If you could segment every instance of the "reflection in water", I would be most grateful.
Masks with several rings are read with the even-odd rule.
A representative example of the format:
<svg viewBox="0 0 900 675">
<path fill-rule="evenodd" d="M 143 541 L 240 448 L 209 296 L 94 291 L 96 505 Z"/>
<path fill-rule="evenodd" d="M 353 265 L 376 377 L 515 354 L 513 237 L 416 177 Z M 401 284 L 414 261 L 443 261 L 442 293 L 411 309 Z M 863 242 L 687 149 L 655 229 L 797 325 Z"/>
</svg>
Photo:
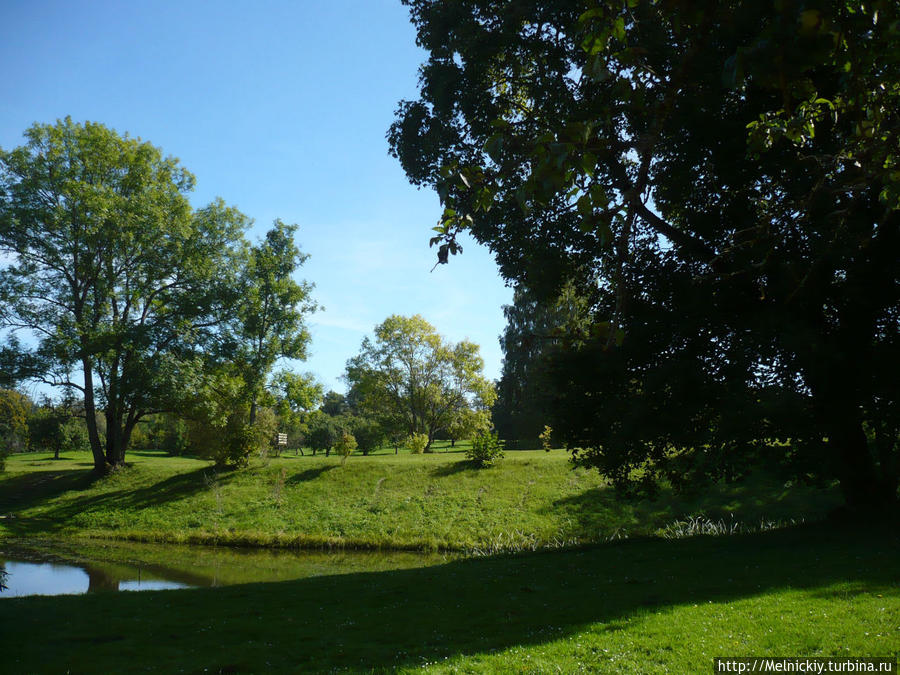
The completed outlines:
<svg viewBox="0 0 900 675">
<path fill-rule="evenodd" d="M 190 586 L 178 582 L 157 580 L 146 580 L 144 581 L 139 580 L 135 581 L 120 581 L 118 590 L 125 591 L 168 590 L 190 588 Z"/>
<path fill-rule="evenodd" d="M 82 570 L 74 566 L 51 563 L 38 563 L 20 560 L 12 560 L 7 557 L 5 565 L 8 575 L 6 584 L 9 588 L 0 594 L 0 598 L 33 595 L 81 594 L 87 592 L 89 586 L 87 574 Z"/>
<path fill-rule="evenodd" d="M 77 565 L 12 560 L 7 556 L 6 565 L 8 569 L 7 581 L 0 597 L 20 597 L 32 595 L 52 595 L 77 594 L 112 591 L 131 591 L 176 589 L 191 588 L 192 584 L 146 576 L 139 567 L 125 578 L 119 574 L 91 565 Z"/>
<path fill-rule="evenodd" d="M 89 582 L 87 592 L 110 591 L 119 591 L 119 580 L 105 573 L 101 570 L 91 567 L 85 567 Z"/>
<path fill-rule="evenodd" d="M 98 592 L 178 589 L 298 579 L 305 577 L 421 567 L 446 562 L 449 556 L 437 554 L 351 552 L 301 552 L 262 550 L 243 550 L 190 546 L 84 542 L 43 542 L 39 545 L 29 542 L 7 542 L 0 543 L 0 570 L 6 569 L 8 589 L 0 591 L 0 598 L 33 595 L 77 594 Z"/>
</svg>

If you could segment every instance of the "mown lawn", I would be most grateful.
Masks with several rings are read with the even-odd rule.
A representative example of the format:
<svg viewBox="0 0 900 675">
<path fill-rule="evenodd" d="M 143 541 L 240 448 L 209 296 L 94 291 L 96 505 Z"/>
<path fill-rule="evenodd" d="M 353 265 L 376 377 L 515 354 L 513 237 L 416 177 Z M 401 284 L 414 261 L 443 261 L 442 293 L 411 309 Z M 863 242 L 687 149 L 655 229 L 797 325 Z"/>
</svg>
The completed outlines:
<svg viewBox="0 0 900 675">
<path fill-rule="evenodd" d="M 511 452 L 494 468 L 475 470 L 458 451 L 415 456 L 386 451 L 370 457 L 281 457 L 234 472 L 216 473 L 207 462 L 144 451 L 130 453 L 130 467 L 102 479 L 93 478 L 87 454 L 69 454 L 57 462 L 42 454 L 13 456 L 0 480 L 0 537 L 61 539 L 86 552 L 106 538 L 267 546 L 441 549 L 469 552 L 470 557 L 407 561 L 395 566 L 328 571 L 328 560 L 314 561 L 316 575 L 289 580 L 261 573 L 259 583 L 195 590 L 0 599 L 1 672 L 19 673 L 183 672 L 188 673 L 327 672 L 563 672 L 679 673 L 710 672 L 715 655 L 890 656 L 900 652 L 900 544 L 896 525 L 840 524 L 820 519 L 840 501 L 835 491 L 792 487 L 762 475 L 740 486 L 719 485 L 692 496 L 664 492 L 655 502 L 622 503 L 593 472 L 572 468 L 564 451 Z M 744 531 L 730 536 L 686 536 L 721 518 L 716 531 Z M 205 549 L 195 556 L 198 573 L 215 555 Z"/>
<path fill-rule="evenodd" d="M 218 473 L 206 460 L 170 457 L 156 451 L 131 451 L 128 467 L 100 480 L 93 476 L 88 453 L 71 453 L 56 461 L 44 454 L 13 455 L 0 481 L 0 536 L 25 537 L 95 537 L 165 542 L 294 547 L 341 547 L 500 552 L 599 542 L 630 536 L 655 534 L 675 522 L 700 513 L 729 527 L 755 528 L 762 524 L 818 520 L 840 501 L 835 489 L 786 488 L 782 482 L 761 477 L 741 485 L 716 486 L 696 495 L 675 495 L 666 491 L 654 502 L 623 503 L 594 471 L 571 466 L 567 452 L 511 451 L 495 466 L 481 470 L 471 466 L 460 451 L 420 455 L 384 453 L 368 457 L 352 456 L 343 466 L 337 457 L 286 456 L 265 461 L 254 460 L 247 469 Z"/>
<path fill-rule="evenodd" d="M 555 672 L 710 673 L 714 656 L 897 656 L 900 646 L 900 543 L 895 530 L 827 525 L 808 525 L 747 535 L 623 541 L 576 549 L 457 560 L 434 566 L 195 590 L 0 599 L 0 635 L 4 636 L 0 671 L 14 673 L 65 673 L 161 672 L 165 673 L 382 672 L 551 673 Z"/>
</svg>

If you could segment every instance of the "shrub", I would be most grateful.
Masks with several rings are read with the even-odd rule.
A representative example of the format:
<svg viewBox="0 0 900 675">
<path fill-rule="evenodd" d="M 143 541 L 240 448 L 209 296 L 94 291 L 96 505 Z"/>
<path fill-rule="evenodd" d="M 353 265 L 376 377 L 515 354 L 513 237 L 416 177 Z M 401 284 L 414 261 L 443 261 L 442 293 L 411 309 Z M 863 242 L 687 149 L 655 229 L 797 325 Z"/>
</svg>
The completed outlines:
<svg viewBox="0 0 900 675">
<path fill-rule="evenodd" d="M 412 453 L 417 454 L 423 454 L 429 443 L 428 436 L 425 434 L 417 433 L 409 436 L 406 442 Z"/>
<path fill-rule="evenodd" d="M 341 455 L 341 463 L 343 466 L 347 459 L 357 447 L 357 442 L 353 434 L 345 430 L 341 432 L 334 448 L 337 453 Z"/>
<path fill-rule="evenodd" d="M 271 443 L 275 430 L 275 419 L 273 415 L 257 415 L 256 423 L 251 426 L 247 410 L 236 410 L 227 415 L 224 423 L 208 421 L 193 421 L 190 426 L 190 434 L 191 444 L 200 456 L 213 460 L 218 468 L 247 466 L 251 454 L 259 454 L 266 450 Z"/>
<path fill-rule="evenodd" d="M 497 433 L 485 432 L 473 437 L 471 446 L 466 452 L 466 457 L 478 466 L 490 466 L 495 461 L 504 457 L 503 442 L 499 440 Z"/>
<path fill-rule="evenodd" d="M 552 449 L 552 429 L 549 425 L 545 425 L 543 430 L 539 437 L 543 449 L 548 452 Z"/>
</svg>

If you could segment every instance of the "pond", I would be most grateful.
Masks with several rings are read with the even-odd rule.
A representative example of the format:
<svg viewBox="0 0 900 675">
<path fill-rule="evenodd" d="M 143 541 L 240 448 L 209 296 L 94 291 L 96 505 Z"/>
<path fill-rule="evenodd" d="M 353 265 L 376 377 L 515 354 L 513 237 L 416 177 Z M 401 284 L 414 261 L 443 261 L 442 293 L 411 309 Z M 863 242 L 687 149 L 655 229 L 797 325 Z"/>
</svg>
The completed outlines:
<svg viewBox="0 0 900 675">
<path fill-rule="evenodd" d="M 450 555 L 403 552 L 364 552 L 354 551 L 320 552 L 221 548 L 211 547 L 88 541 L 28 541 L 0 540 L 0 569 L 5 571 L 5 589 L 0 592 L 0 599 L 33 595 L 79 594 L 99 592 L 159 590 L 222 586 L 236 584 L 293 580 L 306 577 L 413 568 L 440 564 L 451 559 Z"/>
</svg>

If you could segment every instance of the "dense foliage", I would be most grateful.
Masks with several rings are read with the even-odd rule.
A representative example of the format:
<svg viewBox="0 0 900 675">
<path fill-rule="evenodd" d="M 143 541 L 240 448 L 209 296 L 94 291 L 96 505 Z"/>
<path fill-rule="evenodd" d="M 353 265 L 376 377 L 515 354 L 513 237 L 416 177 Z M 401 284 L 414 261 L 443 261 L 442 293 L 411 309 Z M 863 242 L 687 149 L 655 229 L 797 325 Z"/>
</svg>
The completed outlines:
<svg viewBox="0 0 900 675">
<path fill-rule="evenodd" d="M 95 469 L 101 472 L 124 462 L 125 453 L 141 419 L 158 412 L 175 409 L 192 414 L 201 426 L 234 429 L 233 437 L 257 435 L 237 431 L 245 422 L 252 427 L 273 366 L 279 357 L 302 357 L 308 338 L 302 317 L 314 308 L 308 299 L 310 286 L 293 281 L 292 275 L 304 259 L 292 241 L 295 227 L 278 222 L 258 246 L 250 246 L 242 236 L 251 219 L 218 199 L 201 209 L 192 209 L 187 197 L 193 186 L 193 176 L 158 148 L 95 123 L 77 124 L 68 118 L 51 125 L 36 124 L 25 132 L 26 145 L 0 153 L 0 251 L 11 261 L 0 272 L 0 327 L 13 332 L 8 345 L 0 351 L 0 381 L 32 380 L 80 392 Z M 26 340 L 17 341 L 15 332 L 25 333 Z M 254 445 L 236 441 L 233 448 Z"/>
<path fill-rule="evenodd" d="M 4 457 L 11 452 L 25 448 L 28 441 L 28 418 L 31 408 L 31 402 L 26 396 L 14 390 L 6 389 L 0 389 L 0 470 L 4 469 Z"/>
<path fill-rule="evenodd" d="M 483 432 L 472 438 L 471 447 L 466 450 L 466 457 L 471 461 L 478 466 L 483 467 L 489 466 L 498 460 L 504 458 L 504 445 L 495 432 Z"/>
<path fill-rule="evenodd" d="M 312 284 L 296 282 L 292 276 L 309 257 L 300 252 L 293 240 L 297 227 L 277 220 L 261 242 L 248 251 L 239 282 L 239 299 L 224 342 L 224 356 L 237 370 L 244 384 L 243 398 L 250 402 L 249 421 L 254 424 L 260 400 L 266 397 L 271 371 L 280 358 L 305 359 L 310 336 L 304 322 L 305 316 L 315 310 L 316 306 L 310 299 Z"/>
<path fill-rule="evenodd" d="M 849 506 L 877 506 L 896 501 L 900 420 L 897 403 L 900 218 L 900 51 L 900 10 L 895 0 L 799 2 L 527 0 L 521 2 L 405 0 L 428 58 L 421 71 L 420 100 L 402 102 L 388 140 L 413 183 L 434 186 L 446 207 L 434 238 L 441 261 L 457 251 L 456 234 L 466 229 L 494 252 L 503 274 L 552 303 L 566 282 L 590 303 L 590 326 L 555 340 L 553 431 L 621 487 L 651 486 L 663 476 L 681 485 L 711 478 L 739 478 L 758 459 L 778 462 L 805 479 L 839 479 Z"/>
</svg>

